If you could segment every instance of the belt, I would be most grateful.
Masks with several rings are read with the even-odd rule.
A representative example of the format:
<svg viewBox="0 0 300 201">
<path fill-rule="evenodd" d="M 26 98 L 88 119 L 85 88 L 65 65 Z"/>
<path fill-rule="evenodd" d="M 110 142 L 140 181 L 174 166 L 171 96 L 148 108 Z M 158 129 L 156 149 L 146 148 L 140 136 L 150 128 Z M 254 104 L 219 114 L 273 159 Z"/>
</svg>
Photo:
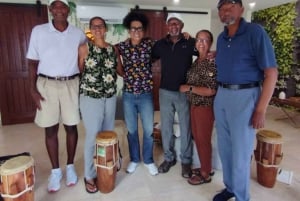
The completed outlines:
<svg viewBox="0 0 300 201">
<path fill-rule="evenodd" d="M 218 85 L 223 88 L 234 90 L 245 89 L 257 87 L 260 87 L 261 85 L 261 83 L 259 82 L 252 83 L 246 84 L 230 84 L 222 83 L 218 82 Z"/>
<path fill-rule="evenodd" d="M 59 76 L 53 77 L 42 74 L 38 74 L 38 76 L 46 78 L 51 80 L 64 81 L 75 79 L 79 74 L 75 74 L 71 76 Z"/>
</svg>

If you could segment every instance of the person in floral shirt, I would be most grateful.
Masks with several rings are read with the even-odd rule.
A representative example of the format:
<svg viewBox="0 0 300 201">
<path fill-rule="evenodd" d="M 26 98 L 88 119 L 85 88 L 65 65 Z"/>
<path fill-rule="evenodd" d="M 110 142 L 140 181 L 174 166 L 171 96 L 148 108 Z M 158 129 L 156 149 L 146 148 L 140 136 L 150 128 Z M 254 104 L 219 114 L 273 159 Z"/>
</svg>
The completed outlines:
<svg viewBox="0 0 300 201">
<path fill-rule="evenodd" d="M 85 187 L 87 192 L 94 193 L 98 191 L 95 180 L 97 176 L 93 159 L 95 146 L 96 136 L 98 132 L 106 130 L 113 130 L 114 128 L 116 106 L 117 72 L 121 75 L 122 71 L 118 50 L 112 45 L 105 41 L 105 36 L 107 29 L 105 21 L 100 17 L 93 17 L 90 21 L 90 28 L 93 39 L 86 44 L 79 46 L 79 65 L 81 73 L 80 88 L 80 109 L 86 133 L 84 152 L 84 167 Z"/>
<path fill-rule="evenodd" d="M 148 170 L 151 175 L 157 175 L 158 171 L 153 159 L 153 124 L 154 118 L 153 97 L 152 90 L 153 86 L 152 73 L 151 69 L 152 65 L 151 53 L 154 41 L 143 36 L 148 24 L 148 18 L 143 14 L 132 11 L 123 19 L 123 24 L 128 30 L 130 38 L 121 43 L 117 44 L 118 49 L 122 58 L 124 74 L 123 103 L 125 121 L 128 131 L 128 141 L 130 157 L 130 162 L 126 169 L 127 173 L 133 173 L 136 169 L 141 160 L 140 151 L 140 147 L 138 129 L 138 114 L 140 114 L 143 130 L 143 142 L 142 155 L 143 161 Z"/>
</svg>

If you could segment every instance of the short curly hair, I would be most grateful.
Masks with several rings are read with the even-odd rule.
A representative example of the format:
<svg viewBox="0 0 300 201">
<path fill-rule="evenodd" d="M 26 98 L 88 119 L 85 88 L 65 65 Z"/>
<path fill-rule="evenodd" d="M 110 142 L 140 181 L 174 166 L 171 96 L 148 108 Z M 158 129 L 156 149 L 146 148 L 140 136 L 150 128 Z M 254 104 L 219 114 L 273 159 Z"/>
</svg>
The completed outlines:
<svg viewBox="0 0 300 201">
<path fill-rule="evenodd" d="M 149 22 L 148 18 L 147 17 L 147 16 L 140 12 L 132 11 L 128 13 L 123 20 L 123 25 L 126 29 L 130 29 L 131 23 L 131 22 L 136 21 L 142 22 L 141 23 L 145 31 L 147 29 Z"/>
</svg>

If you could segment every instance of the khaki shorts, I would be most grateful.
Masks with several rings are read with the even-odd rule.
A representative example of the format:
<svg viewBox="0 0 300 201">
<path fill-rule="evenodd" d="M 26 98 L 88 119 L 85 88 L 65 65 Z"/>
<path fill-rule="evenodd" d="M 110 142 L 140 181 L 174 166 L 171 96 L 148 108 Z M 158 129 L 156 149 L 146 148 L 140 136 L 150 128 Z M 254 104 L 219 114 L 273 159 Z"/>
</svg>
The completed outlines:
<svg viewBox="0 0 300 201">
<path fill-rule="evenodd" d="M 79 106 L 79 76 L 74 79 L 65 81 L 58 81 L 45 78 L 41 77 L 38 77 L 37 82 L 37 88 L 41 95 L 45 100 L 41 102 L 41 110 L 37 110 L 35 118 L 35 122 L 38 126 L 43 127 L 49 127 L 55 125 L 60 122 L 66 125 L 70 126 L 78 124 L 80 121 Z"/>
</svg>

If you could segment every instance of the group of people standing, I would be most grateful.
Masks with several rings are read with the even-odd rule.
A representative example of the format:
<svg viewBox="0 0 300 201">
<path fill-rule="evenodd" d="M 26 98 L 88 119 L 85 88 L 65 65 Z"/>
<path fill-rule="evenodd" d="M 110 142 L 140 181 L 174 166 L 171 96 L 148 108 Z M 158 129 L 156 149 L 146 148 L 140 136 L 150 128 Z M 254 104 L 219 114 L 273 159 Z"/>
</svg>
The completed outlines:
<svg viewBox="0 0 300 201">
<path fill-rule="evenodd" d="M 218 144 L 222 165 L 225 189 L 214 197 L 213 201 L 224 201 L 234 197 L 239 201 L 249 201 L 250 163 L 253 146 L 255 129 L 263 128 L 264 124 L 266 109 L 272 95 L 277 77 L 276 61 L 270 40 L 261 26 L 246 22 L 242 16 L 244 9 L 241 0 L 219 0 L 218 7 L 220 20 L 225 26 L 224 31 L 218 36 L 216 53 L 210 54 L 210 49 L 213 42 L 213 34 L 208 30 L 199 30 L 194 38 L 182 33 L 184 22 L 179 14 L 169 14 L 166 22 L 168 30 L 167 36 L 157 41 L 145 37 L 145 31 L 148 27 L 149 22 L 146 16 L 141 13 L 132 11 L 124 18 L 123 23 L 129 34 L 128 39 L 115 45 L 107 43 L 105 39 L 107 28 L 105 20 L 100 17 L 92 17 L 89 24 L 93 40 L 88 41 L 82 31 L 68 23 L 67 18 L 70 11 L 67 0 L 49 0 L 49 10 L 53 18 L 51 22 L 33 28 L 27 55 L 30 67 L 31 93 L 37 108 L 35 123 L 45 129 L 47 150 L 52 166 L 48 184 L 48 192 L 59 191 L 63 173 L 59 165 L 58 152 L 58 133 L 59 123 L 62 122 L 67 134 L 67 151 L 66 184 L 70 186 L 75 185 L 78 179 L 73 165 L 78 136 L 76 125 L 80 122 L 79 107 L 86 132 L 84 151 L 84 179 L 86 191 L 90 193 L 97 193 L 97 176 L 93 161 L 96 135 L 101 131 L 114 129 L 116 105 L 116 85 L 117 75 L 123 77 L 124 85 L 122 94 L 125 122 L 128 132 L 128 142 L 130 161 L 126 169 L 126 173 L 134 173 L 142 160 L 151 175 L 168 172 L 170 168 L 176 164 L 175 139 L 173 132 L 174 114 L 178 114 L 181 144 L 180 153 L 182 175 L 192 186 L 211 182 L 213 173 L 211 139 L 214 122 L 217 130 Z M 153 85 L 151 66 L 154 59 L 161 59 L 161 81 L 159 93 L 161 127 L 164 161 L 157 167 L 153 158 L 153 124 L 154 114 L 152 89 Z M 192 161 L 192 137 L 195 142 L 201 165 L 201 169 L 191 169 Z M 142 147 L 141 153 L 138 130 L 138 116 L 141 120 L 143 130 Z M 198 58 L 193 62 L 193 56 Z"/>
</svg>

